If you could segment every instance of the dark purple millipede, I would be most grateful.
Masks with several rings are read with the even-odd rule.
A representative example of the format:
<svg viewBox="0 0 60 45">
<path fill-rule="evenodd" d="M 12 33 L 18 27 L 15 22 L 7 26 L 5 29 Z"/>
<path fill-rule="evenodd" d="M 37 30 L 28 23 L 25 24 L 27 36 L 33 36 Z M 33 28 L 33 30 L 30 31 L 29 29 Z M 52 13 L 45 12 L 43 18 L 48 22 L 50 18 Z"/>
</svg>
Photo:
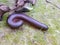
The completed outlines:
<svg viewBox="0 0 60 45">
<path fill-rule="evenodd" d="M 20 14 L 22 13 L 18 14 L 12 14 L 8 17 L 7 22 L 9 25 L 10 26 L 13 28 L 17 28 L 21 26 L 24 22 L 25 21 L 37 28 L 40 29 L 44 30 L 48 30 L 48 26 L 47 26 L 44 24 L 40 22 L 39 22 L 36 20 L 30 17 L 25 14 Z M 19 19 L 17 22 L 15 22 L 12 20 L 16 19 L 14 20 Z"/>
</svg>

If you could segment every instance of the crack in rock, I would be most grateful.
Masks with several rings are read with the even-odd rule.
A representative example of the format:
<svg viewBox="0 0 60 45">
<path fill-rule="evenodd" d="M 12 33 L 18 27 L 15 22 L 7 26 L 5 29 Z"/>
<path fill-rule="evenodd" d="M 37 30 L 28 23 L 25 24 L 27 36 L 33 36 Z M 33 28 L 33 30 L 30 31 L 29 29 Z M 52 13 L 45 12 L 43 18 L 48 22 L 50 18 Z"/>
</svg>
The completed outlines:
<svg viewBox="0 0 60 45">
<path fill-rule="evenodd" d="M 60 9 L 60 4 L 54 4 L 52 0 L 46 0 L 47 3 L 49 3 L 59 9 Z"/>
</svg>

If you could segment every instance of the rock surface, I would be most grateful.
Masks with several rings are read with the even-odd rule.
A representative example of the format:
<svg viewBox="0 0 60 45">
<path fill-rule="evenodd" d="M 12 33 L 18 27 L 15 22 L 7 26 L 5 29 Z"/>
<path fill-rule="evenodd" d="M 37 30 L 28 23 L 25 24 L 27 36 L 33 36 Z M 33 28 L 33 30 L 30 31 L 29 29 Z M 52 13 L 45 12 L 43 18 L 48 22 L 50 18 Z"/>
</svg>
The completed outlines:
<svg viewBox="0 0 60 45">
<path fill-rule="evenodd" d="M 24 24 L 22 27 L 19 28 L 19 29 L 12 29 L 8 27 L 5 21 L 6 21 L 6 18 L 7 18 L 8 14 L 6 14 L 4 15 L 4 18 L 2 22 L 0 22 L 0 45 L 60 45 L 60 9 L 55 6 L 54 5 L 57 5 L 57 6 L 60 5 L 60 0 L 51 0 L 51 1 L 54 5 L 51 4 L 51 3 L 47 3 L 46 0 L 38 0 L 36 1 L 37 2 L 36 5 L 33 8 L 35 8 L 31 12 L 27 13 L 28 15 L 35 19 L 43 23 L 47 24 L 49 26 L 49 30 L 47 32 L 43 32 L 27 24 Z M 5 4 L 9 5 L 10 7 L 13 7 L 14 4 L 14 0 L 0 0 L 1 3 L 5 2 Z M 50 1 L 50 0 L 49 0 Z M 8 1 L 9 1 L 9 2 Z"/>
</svg>

